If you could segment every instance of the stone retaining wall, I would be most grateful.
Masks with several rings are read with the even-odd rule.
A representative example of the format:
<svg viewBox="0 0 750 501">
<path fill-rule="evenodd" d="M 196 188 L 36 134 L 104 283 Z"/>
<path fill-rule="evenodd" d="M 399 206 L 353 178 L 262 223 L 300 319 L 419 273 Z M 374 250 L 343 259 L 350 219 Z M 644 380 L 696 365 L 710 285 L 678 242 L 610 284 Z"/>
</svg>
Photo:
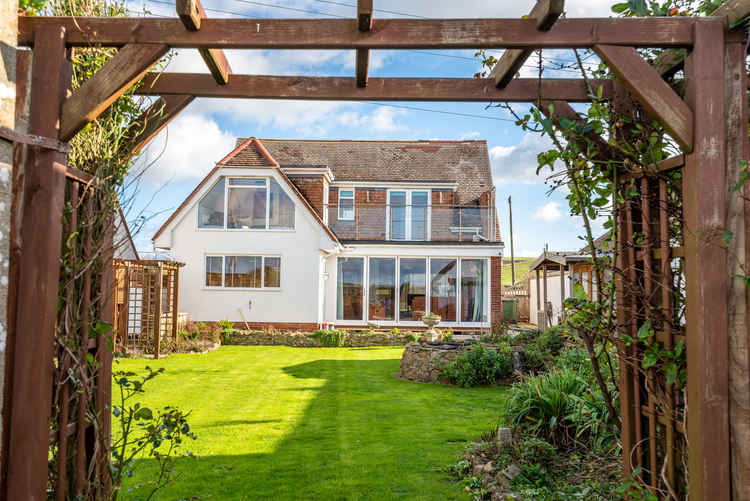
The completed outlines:
<svg viewBox="0 0 750 501">
<path fill-rule="evenodd" d="M 438 377 L 441 371 L 440 367 L 455 359 L 459 354 L 464 352 L 472 347 L 468 344 L 460 344 L 448 343 L 440 345 L 434 345 L 423 343 L 412 342 L 407 345 L 403 353 L 400 365 L 400 377 L 407 380 L 422 382 L 439 382 Z"/>
<path fill-rule="evenodd" d="M 225 345 L 260 346 L 270 346 L 321 347 L 320 339 L 309 337 L 309 333 L 301 332 L 276 332 L 272 333 L 259 331 L 239 331 L 231 334 Z M 344 338 L 343 346 L 350 347 L 385 346 L 400 346 L 409 343 L 410 339 L 407 334 L 394 334 L 390 332 L 365 332 L 361 333 L 350 333 Z"/>
</svg>

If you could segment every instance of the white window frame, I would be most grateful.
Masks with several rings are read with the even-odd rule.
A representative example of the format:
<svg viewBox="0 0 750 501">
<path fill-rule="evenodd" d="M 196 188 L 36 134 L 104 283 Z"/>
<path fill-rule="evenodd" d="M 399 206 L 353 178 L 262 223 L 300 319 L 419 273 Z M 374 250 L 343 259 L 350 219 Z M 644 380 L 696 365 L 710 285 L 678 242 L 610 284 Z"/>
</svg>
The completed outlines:
<svg viewBox="0 0 750 501">
<path fill-rule="evenodd" d="M 414 188 L 415 189 L 399 188 L 388 189 L 387 198 L 386 223 L 386 240 L 403 241 L 431 241 L 431 216 L 432 202 L 431 204 L 432 189 Z M 391 239 L 391 214 L 392 210 L 391 199 L 391 193 L 406 193 L 405 204 L 405 238 L 401 239 Z M 425 230 L 426 234 L 424 240 L 412 240 L 412 219 L 413 193 L 425 193 L 427 196 Z"/>
<path fill-rule="evenodd" d="M 198 201 L 196 209 L 200 202 L 211 190 L 222 177 L 225 179 L 224 188 L 224 219 L 222 228 L 201 228 L 199 222 L 199 210 L 196 210 L 196 230 L 201 231 L 245 231 L 295 232 L 297 224 L 296 203 L 292 202 L 294 206 L 295 213 L 294 224 L 294 228 L 270 228 L 270 194 L 271 186 L 270 179 L 274 179 L 281 187 L 283 185 L 276 180 L 271 176 L 228 176 L 224 175 L 219 177 L 203 195 Z M 261 228 L 228 228 L 229 191 L 231 189 L 266 189 L 265 227 Z M 236 185 L 230 186 L 232 179 L 261 179 L 265 181 L 265 185 L 250 186 Z M 291 198 L 292 198 L 282 187 L 282 191 Z"/>
<path fill-rule="evenodd" d="M 363 315 L 361 320 L 345 320 L 337 318 L 336 322 L 342 324 L 349 322 L 355 325 L 365 325 L 371 322 L 384 326 L 391 326 L 402 325 L 408 327 L 424 326 L 421 321 L 409 320 L 400 321 L 400 279 L 401 259 L 426 259 L 425 288 L 425 314 L 431 313 L 431 285 L 432 259 L 448 259 L 455 260 L 457 268 L 456 299 L 456 320 L 439 324 L 444 327 L 461 327 L 480 328 L 489 327 L 491 320 L 491 290 L 493 286 L 491 274 L 491 259 L 486 257 L 435 256 L 423 255 L 374 255 L 372 256 L 348 256 L 352 258 L 364 258 L 363 281 L 364 293 Z M 396 279 L 395 311 L 394 320 L 384 321 L 370 321 L 369 316 L 370 293 L 369 274 L 370 258 L 394 258 L 396 262 Z M 483 260 L 485 268 L 484 272 L 486 278 L 483 297 L 484 321 L 478 322 L 461 322 L 461 282 L 462 262 L 464 260 Z"/>
<path fill-rule="evenodd" d="M 338 221 L 354 221 L 355 217 L 355 203 L 356 188 L 348 189 L 345 190 L 339 189 L 338 198 Z M 343 199 L 352 200 L 351 213 L 351 217 L 342 217 L 342 209 L 341 200 Z M 341 196 L 345 192 L 351 192 L 351 196 Z"/>
<path fill-rule="evenodd" d="M 232 253 L 223 254 L 221 253 L 205 253 L 203 259 L 203 290 L 210 290 L 233 291 L 280 291 L 283 287 L 283 277 L 282 268 L 283 258 L 281 255 L 267 254 L 254 254 Z M 261 257 L 261 274 L 260 287 L 227 287 L 225 284 L 226 262 L 229 257 Z M 207 269 L 206 263 L 208 257 L 222 257 L 221 276 L 221 286 L 209 286 L 206 279 Z M 266 258 L 279 258 L 279 287 L 268 287 L 264 286 L 265 280 L 265 262 Z"/>
<path fill-rule="evenodd" d="M 336 259 L 336 280 L 335 287 L 336 301 L 338 301 L 338 282 L 340 278 L 338 275 L 338 259 L 346 258 L 355 259 L 362 259 L 363 265 L 362 277 L 363 295 L 362 317 L 358 320 L 350 319 L 344 319 L 338 318 L 338 304 L 336 304 L 335 313 L 337 323 L 353 322 L 356 324 L 357 322 L 364 323 L 368 317 L 369 285 L 369 257 L 363 256 L 338 256 Z"/>
</svg>

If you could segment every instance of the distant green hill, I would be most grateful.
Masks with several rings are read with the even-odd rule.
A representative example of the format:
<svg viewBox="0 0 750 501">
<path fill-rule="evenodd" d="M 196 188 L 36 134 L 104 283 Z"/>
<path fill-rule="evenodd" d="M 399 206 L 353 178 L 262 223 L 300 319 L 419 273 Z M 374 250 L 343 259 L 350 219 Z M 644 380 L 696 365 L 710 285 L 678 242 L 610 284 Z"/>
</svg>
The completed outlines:
<svg viewBox="0 0 750 501">
<path fill-rule="evenodd" d="M 515 272 L 516 282 L 523 280 L 529 275 L 529 265 L 536 259 L 532 257 L 515 257 Z M 511 276 L 511 261 L 510 257 L 503 256 L 502 283 L 504 285 L 512 285 Z"/>
</svg>

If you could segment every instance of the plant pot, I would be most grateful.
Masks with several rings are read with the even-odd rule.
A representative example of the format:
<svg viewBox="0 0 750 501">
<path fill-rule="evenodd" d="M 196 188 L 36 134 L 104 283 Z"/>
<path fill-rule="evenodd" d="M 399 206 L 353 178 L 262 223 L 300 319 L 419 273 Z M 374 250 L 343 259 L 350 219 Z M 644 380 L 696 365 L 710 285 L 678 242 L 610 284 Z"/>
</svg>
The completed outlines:
<svg viewBox="0 0 750 501">
<path fill-rule="evenodd" d="M 440 323 L 442 317 L 435 315 L 426 315 L 422 317 L 422 321 L 429 329 L 425 332 L 425 338 L 427 342 L 436 343 L 440 342 L 442 339 L 442 335 L 436 331 L 434 327 Z"/>
</svg>

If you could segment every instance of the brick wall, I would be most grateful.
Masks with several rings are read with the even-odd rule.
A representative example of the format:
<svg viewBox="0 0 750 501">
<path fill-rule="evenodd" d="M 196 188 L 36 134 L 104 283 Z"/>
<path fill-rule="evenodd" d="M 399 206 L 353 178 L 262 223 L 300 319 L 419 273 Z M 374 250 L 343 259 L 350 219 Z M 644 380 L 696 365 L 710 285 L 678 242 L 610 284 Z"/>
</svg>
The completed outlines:
<svg viewBox="0 0 750 501">
<path fill-rule="evenodd" d="M 380 188 L 356 188 L 355 193 L 355 221 L 339 221 L 338 216 L 338 200 L 339 188 L 331 187 L 329 193 L 329 224 L 338 237 L 345 240 L 349 239 L 370 240 L 385 240 L 386 228 L 386 216 L 387 190 Z"/>
<path fill-rule="evenodd" d="M 288 177 L 292 182 L 300 191 L 310 203 L 321 218 L 322 218 L 324 209 L 323 204 L 323 192 L 324 184 L 322 176 L 309 176 L 289 175 Z"/>
<path fill-rule="evenodd" d="M 384 189 L 378 189 L 369 188 L 365 189 L 357 189 L 355 193 L 355 210 L 357 226 L 357 234 L 355 238 L 363 240 L 385 240 L 386 232 L 387 210 L 386 206 L 387 202 L 387 191 Z"/>
<path fill-rule="evenodd" d="M 502 256 L 495 256 L 490 258 L 491 289 L 490 292 L 490 321 L 493 326 L 503 321 L 502 308 Z"/>
</svg>

